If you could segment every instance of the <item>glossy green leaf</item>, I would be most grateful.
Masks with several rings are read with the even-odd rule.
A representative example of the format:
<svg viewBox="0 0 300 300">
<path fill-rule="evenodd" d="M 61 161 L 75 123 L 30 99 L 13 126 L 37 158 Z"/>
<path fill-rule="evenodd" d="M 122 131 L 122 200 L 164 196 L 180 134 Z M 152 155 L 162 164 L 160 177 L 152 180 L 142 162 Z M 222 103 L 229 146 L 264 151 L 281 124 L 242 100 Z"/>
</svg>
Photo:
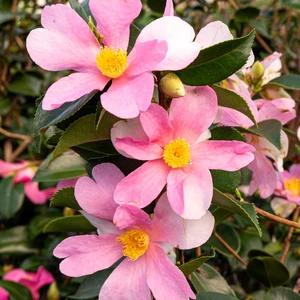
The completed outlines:
<svg viewBox="0 0 300 300">
<path fill-rule="evenodd" d="M 232 172 L 220 170 L 210 170 L 212 176 L 213 182 L 213 186 L 220 191 L 224 193 L 224 192 L 233 193 L 236 188 L 240 185 L 241 181 L 241 173 L 240 171 Z"/>
<path fill-rule="evenodd" d="M 201 50 L 198 56 L 193 63 L 183 70 L 177 71 L 176 73 L 185 84 L 193 86 L 198 86 L 216 83 L 225 79 L 242 68 L 245 64 L 250 54 L 253 41 L 256 32 L 252 31 L 247 35 L 241 38 L 226 41 Z"/>
<path fill-rule="evenodd" d="M 1 179 L 0 184 L 0 215 L 7 219 L 13 217 L 19 210 L 22 206 L 24 199 L 24 185 L 20 183 L 14 185 L 13 182 L 14 177 L 6 177 L 8 178 Z"/>
<path fill-rule="evenodd" d="M 0 280 L 0 286 L 2 287 L 9 292 L 10 300 L 32 300 L 32 296 L 30 290 L 26 287 L 25 286 L 15 282 L 6 280 Z"/>
<path fill-rule="evenodd" d="M 76 215 L 74 216 L 69 216 L 57 218 L 53 220 L 50 221 L 44 228 L 44 233 L 55 232 L 88 232 L 95 231 L 95 227 L 91 225 L 91 224 L 84 216 L 80 215 Z"/>
<path fill-rule="evenodd" d="M 81 176 L 86 175 L 85 162 L 82 158 L 72 153 L 66 154 L 58 157 L 49 163 L 49 159 L 43 162 L 43 163 L 39 168 L 36 173 L 32 181 L 39 182 L 56 181 L 64 179 L 76 178 Z"/>
<path fill-rule="evenodd" d="M 243 98 L 238 94 L 233 91 L 226 89 L 216 85 L 212 85 L 211 87 L 213 88 L 217 95 L 218 99 L 218 105 L 220 106 L 229 108 L 234 109 L 242 113 L 247 116 L 250 120 L 252 120 L 255 125 L 256 121 L 248 104 L 244 98 Z"/>
<path fill-rule="evenodd" d="M 37 150 L 40 151 L 41 131 L 43 129 L 50 127 L 51 125 L 55 125 L 71 116 L 77 111 L 95 95 L 97 92 L 96 90 L 82 97 L 75 101 L 71 102 L 64 103 L 61 107 L 53 110 L 47 111 L 42 110 L 42 102 L 38 105 L 35 116 L 33 125 L 35 138 L 35 142 Z"/>
<path fill-rule="evenodd" d="M 130 52 L 134 46 L 137 38 L 140 33 L 141 30 L 136 26 L 136 25 L 132 24 L 130 26 L 130 35 L 128 47 L 127 52 L 130 53 Z"/>
<path fill-rule="evenodd" d="M 108 277 L 112 272 L 115 268 L 109 268 L 102 271 L 97 272 L 91 275 L 86 277 L 81 284 L 77 291 L 74 295 L 68 297 L 68 299 L 89 299 L 94 297 L 98 297 L 100 289 Z"/>
<path fill-rule="evenodd" d="M 192 273 L 191 277 L 191 281 L 193 285 L 197 292 L 197 293 L 204 292 L 216 292 L 226 294 L 233 296 L 235 296 L 234 292 L 223 277 L 211 266 L 205 263 L 200 266 L 196 272 Z"/>
<path fill-rule="evenodd" d="M 197 294 L 196 297 L 197 300 L 237 300 L 239 299 L 233 296 L 219 293 L 215 292 L 202 292 Z"/>
<path fill-rule="evenodd" d="M 51 157 L 54 158 L 67 151 L 72 147 L 85 143 L 96 141 L 110 140 L 110 132 L 113 124 L 119 119 L 108 113 L 104 113 L 100 119 L 98 129 L 95 128 L 95 114 L 91 114 L 80 118 L 70 125 L 62 135 Z"/>
<path fill-rule="evenodd" d="M 218 127 L 216 127 L 211 130 L 211 136 L 210 140 L 234 140 L 241 141 L 245 142 L 245 139 L 243 135 L 236 129 L 232 127 L 222 126 Z"/>
<path fill-rule="evenodd" d="M 216 226 L 216 231 L 234 251 L 238 253 L 239 251 L 241 246 L 241 242 L 238 234 L 236 230 L 231 226 L 225 223 L 221 223 Z M 219 252 L 225 256 L 230 257 L 234 255 L 226 249 L 228 248 L 226 248 L 213 234 L 210 239 L 209 238 L 208 243 L 212 246 Z"/>
<path fill-rule="evenodd" d="M 75 0 L 69 0 L 69 3 L 72 8 L 88 23 L 89 19 L 89 18 L 86 12 L 80 4 Z"/>
<path fill-rule="evenodd" d="M 250 276 L 268 287 L 274 287 L 282 285 L 286 283 L 289 279 L 289 272 L 287 268 L 280 262 L 272 257 L 264 256 L 258 256 L 260 257 L 255 257 L 250 260 L 247 266 L 247 270 Z"/>
<path fill-rule="evenodd" d="M 39 96 L 41 92 L 41 89 L 42 81 L 36 77 L 28 74 L 24 74 L 18 73 L 13 77 L 11 82 L 8 87 L 8 91 L 12 92 L 10 93 L 18 94 L 35 97 Z"/>
<path fill-rule="evenodd" d="M 266 120 L 258 123 L 258 127 L 254 126 L 251 127 L 247 129 L 242 128 L 238 128 L 241 132 L 254 134 L 265 138 L 269 141 L 276 147 L 280 150 L 281 148 L 281 132 L 282 124 L 277 120 L 276 120 L 270 119 L 272 120 Z"/>
<path fill-rule="evenodd" d="M 294 74 L 290 74 L 286 75 L 283 75 L 274 79 L 269 82 L 268 83 L 266 86 L 273 85 L 279 86 L 285 89 L 300 90 L 300 75 Z"/>
<path fill-rule="evenodd" d="M 179 268 L 183 273 L 185 276 L 189 275 L 195 271 L 204 263 L 210 259 L 215 257 L 215 252 L 213 248 L 211 251 L 211 253 L 205 254 L 184 264 L 180 265 Z"/>
<path fill-rule="evenodd" d="M 300 300 L 300 295 L 297 293 L 293 292 L 293 290 L 289 288 L 285 287 L 278 287 L 276 288 L 271 290 L 265 295 L 263 300 Z"/>
<path fill-rule="evenodd" d="M 80 210 L 81 208 L 78 203 L 75 197 L 74 192 L 74 188 L 72 187 L 66 187 L 68 188 L 64 188 L 57 191 L 50 200 L 50 207 L 57 206 L 59 206 L 68 207 L 76 210 Z"/>
<path fill-rule="evenodd" d="M 214 189 L 213 198 L 212 203 L 216 205 L 233 213 L 235 213 L 241 216 L 251 223 L 256 229 L 260 237 L 261 235 L 262 237 L 262 232 L 258 222 L 258 218 L 257 213 L 256 213 L 254 204 L 240 202 L 224 194 L 216 189 Z"/>
<path fill-rule="evenodd" d="M 226 210 L 220 207 L 216 207 L 212 212 L 213 215 L 215 219 L 215 225 L 216 225 L 227 219 L 230 216 L 234 214 L 231 211 L 227 210 Z"/>
</svg>

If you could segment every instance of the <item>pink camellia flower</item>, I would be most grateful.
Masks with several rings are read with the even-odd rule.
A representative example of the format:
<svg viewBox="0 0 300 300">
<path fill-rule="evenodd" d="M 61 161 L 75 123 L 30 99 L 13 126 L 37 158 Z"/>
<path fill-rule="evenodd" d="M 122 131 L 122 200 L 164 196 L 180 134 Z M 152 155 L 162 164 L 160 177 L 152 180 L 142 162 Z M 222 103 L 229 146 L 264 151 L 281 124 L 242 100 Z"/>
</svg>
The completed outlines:
<svg viewBox="0 0 300 300">
<path fill-rule="evenodd" d="M 0 287 L 0 299 L 3 300 L 9 300 L 9 294 L 4 288 Z"/>
<path fill-rule="evenodd" d="M 99 299 L 104 300 L 116 299 L 120 300 L 135 299 L 151 300 L 151 291 L 156 300 L 171 299 L 186 300 L 195 296 L 181 271 L 177 268 L 164 251 L 171 251 L 171 246 L 183 249 L 192 248 L 200 245 L 207 241 L 213 231 L 214 219 L 209 211 L 200 220 L 184 220 L 173 212 L 169 205 L 166 194 L 161 197 L 156 206 L 152 220 L 145 212 L 135 206 L 127 205 L 118 207 L 113 198 L 113 194 L 116 184 L 125 177 L 117 167 L 109 163 L 104 163 L 93 168 L 92 174 L 95 181 L 87 177 L 80 178 L 75 187 L 75 196 L 79 204 L 83 209 L 82 213 L 97 229 L 99 235 L 85 235 L 69 237 L 60 243 L 54 250 L 54 256 L 65 259 L 60 264 L 60 271 L 68 276 L 78 277 L 91 274 L 97 271 L 108 268 L 124 256 L 126 258 L 118 265 L 105 282 L 100 290 Z"/>
<path fill-rule="evenodd" d="M 46 285 L 50 284 L 55 281 L 51 273 L 46 270 L 43 266 L 40 266 L 37 271 L 36 273 L 32 272 L 27 272 L 21 269 L 15 269 L 9 272 L 3 276 L 3 279 L 16 282 L 25 286 L 29 289 L 32 295 L 33 299 L 34 300 L 39 300 L 40 298 L 39 292 L 38 292 L 40 288 Z"/>
<path fill-rule="evenodd" d="M 3 177 L 14 176 L 14 183 L 24 183 L 24 190 L 25 194 L 30 201 L 35 204 L 42 204 L 52 197 L 56 190 L 55 188 L 48 188 L 43 190 L 39 190 L 38 182 L 30 182 L 34 176 L 36 172 L 36 167 L 30 165 L 30 162 L 26 161 L 22 161 L 18 163 L 10 163 L 0 160 L 0 176 Z"/>
<path fill-rule="evenodd" d="M 211 203 L 213 188 L 212 179 L 209 169 L 235 171 L 249 164 L 253 159 L 253 147 L 242 142 L 236 141 L 208 141 L 210 134 L 207 129 L 211 125 L 217 114 L 217 96 L 210 87 L 198 87 L 188 91 L 185 97 L 172 99 L 169 116 L 163 108 L 156 104 L 151 104 L 148 110 L 140 114 L 139 120 L 120 121 L 115 124 L 112 130 L 112 138 L 116 148 L 121 154 L 140 160 L 148 160 L 147 162 L 130 174 L 117 185 L 114 196 L 117 203 L 122 204 L 132 204 L 143 208 L 156 198 L 166 184 L 168 197 L 171 206 L 176 213 L 187 219 L 195 219 L 200 218 L 205 214 Z"/>
<path fill-rule="evenodd" d="M 73 10 L 69 6 L 59 4 L 45 7 L 42 14 L 42 24 L 44 28 L 34 29 L 27 38 L 27 49 L 33 61 L 46 70 L 55 71 L 72 69 L 77 72 L 59 80 L 49 88 L 43 100 L 42 106 L 43 110 L 51 110 L 59 107 L 66 102 L 72 102 L 94 90 L 103 90 L 107 83 L 112 80 L 109 90 L 101 95 L 102 106 L 108 111 L 121 118 L 132 118 L 138 116 L 139 112 L 147 110 L 150 104 L 154 87 L 154 78 L 150 71 L 177 70 L 187 67 L 197 56 L 201 47 L 193 41 L 195 34 L 193 29 L 189 24 L 174 16 L 168 16 L 157 19 L 148 25 L 141 31 L 131 52 L 127 53 L 131 23 L 140 13 L 142 6 L 141 0 L 110 0 L 91 0 L 89 3 L 90 9 L 97 23 L 97 30 L 103 38 L 101 42 L 95 36 L 87 23 Z"/>
</svg>

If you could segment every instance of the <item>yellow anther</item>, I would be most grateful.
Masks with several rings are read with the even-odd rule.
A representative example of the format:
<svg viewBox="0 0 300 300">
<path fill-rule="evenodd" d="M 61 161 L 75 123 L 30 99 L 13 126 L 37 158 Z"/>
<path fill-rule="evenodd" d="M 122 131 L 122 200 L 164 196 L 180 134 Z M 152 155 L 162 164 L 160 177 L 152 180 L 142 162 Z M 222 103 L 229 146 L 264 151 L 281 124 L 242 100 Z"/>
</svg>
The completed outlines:
<svg viewBox="0 0 300 300">
<path fill-rule="evenodd" d="M 144 232 L 140 230 L 129 230 L 117 237 L 116 241 L 119 242 L 123 243 L 123 252 L 122 250 L 123 255 L 128 257 L 129 260 L 135 260 L 144 254 L 148 248 L 149 242 L 149 236 Z"/>
<path fill-rule="evenodd" d="M 105 46 L 98 54 L 96 57 L 96 63 L 98 67 L 102 73 L 104 75 L 111 78 L 117 78 L 121 76 L 124 72 L 126 70 L 127 64 L 127 53 L 125 50 L 119 49 L 115 49 L 112 47 L 107 47 Z"/>
<path fill-rule="evenodd" d="M 166 145 L 164 149 L 163 158 L 167 165 L 173 168 L 180 168 L 185 166 L 191 163 L 190 148 L 190 146 L 185 139 L 181 138 L 177 138 L 177 139 L 170 142 Z"/>
<path fill-rule="evenodd" d="M 296 197 L 300 196 L 300 179 L 293 176 L 291 179 L 284 181 L 284 187 L 291 192 L 292 196 L 295 197 Z"/>
</svg>

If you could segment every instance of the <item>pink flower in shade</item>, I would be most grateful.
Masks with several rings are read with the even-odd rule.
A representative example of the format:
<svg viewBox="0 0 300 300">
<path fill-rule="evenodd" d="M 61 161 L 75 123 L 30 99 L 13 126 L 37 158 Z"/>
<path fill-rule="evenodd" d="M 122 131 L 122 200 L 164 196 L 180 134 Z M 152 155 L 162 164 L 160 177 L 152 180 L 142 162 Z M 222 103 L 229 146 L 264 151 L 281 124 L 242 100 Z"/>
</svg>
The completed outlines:
<svg viewBox="0 0 300 300">
<path fill-rule="evenodd" d="M 207 140 L 210 136 L 208 128 L 216 117 L 217 111 L 217 96 L 210 87 L 198 87 L 189 91 L 185 97 L 172 99 L 169 115 L 163 108 L 156 104 L 151 104 L 148 110 L 140 114 L 139 120 L 120 121 L 115 124 L 112 130 L 112 138 L 116 148 L 121 154 L 140 160 L 148 160 L 147 162 L 130 174 L 117 185 L 114 196 L 117 203 L 122 204 L 132 204 L 143 208 L 156 198 L 166 184 L 168 197 L 171 206 L 176 213 L 187 219 L 194 219 L 201 218 L 209 208 L 212 198 L 213 187 L 211 175 L 209 169 L 235 171 L 249 164 L 253 159 L 253 147 L 238 141 L 211 141 Z"/>
<path fill-rule="evenodd" d="M 60 264 L 60 271 L 68 276 L 78 277 L 91 274 L 97 271 L 108 268 L 121 258 L 125 257 L 123 261 L 119 264 L 105 282 L 100 291 L 99 299 L 103 300 L 116 299 L 120 300 L 135 299 L 151 300 L 150 289 L 156 300 L 171 299 L 186 299 L 195 297 L 184 276 L 165 253 L 164 249 L 170 250 L 170 245 L 184 249 L 196 247 L 206 242 L 212 232 L 215 220 L 209 211 L 200 220 L 184 220 L 173 212 L 169 205 L 166 194 L 161 197 L 156 206 L 152 220 L 145 212 L 135 206 L 127 205 L 118 207 L 113 198 L 113 194 L 116 184 L 125 177 L 117 167 L 109 163 L 104 163 L 93 168 L 92 174 L 95 181 L 87 177 L 80 178 L 75 187 L 75 196 L 79 204 L 83 209 L 82 213 L 98 230 L 98 235 L 85 235 L 69 237 L 60 243 L 54 250 L 54 256 L 65 259 Z"/>
<path fill-rule="evenodd" d="M 0 287 L 0 299 L 3 300 L 9 300 L 9 294 L 4 288 Z"/>
<path fill-rule="evenodd" d="M 131 52 L 127 55 L 126 51 L 129 43 L 130 24 L 140 13 L 142 6 L 141 0 L 110 0 L 91 0 L 89 3 L 90 9 L 97 23 L 97 29 L 103 37 L 103 44 L 100 44 L 86 22 L 73 10 L 67 6 L 59 4 L 45 7 L 42 14 L 42 24 L 44 28 L 35 29 L 29 35 L 27 41 L 27 48 L 31 57 L 38 65 L 47 70 L 55 71 L 72 69 L 77 72 L 59 80 L 49 88 L 43 100 L 42 106 L 43 110 L 51 110 L 59 107 L 66 102 L 72 102 L 94 90 L 102 90 L 112 78 L 112 84 L 108 90 L 100 96 L 102 105 L 107 111 L 121 118 L 132 118 L 138 116 L 140 111 L 145 111 L 149 107 L 154 89 L 154 78 L 150 71 L 177 70 L 187 67 L 197 56 L 200 49 L 199 45 L 193 41 L 195 34 L 193 29 L 189 24 L 174 16 L 168 16 L 157 19 L 148 25 L 141 31 Z"/>
<path fill-rule="evenodd" d="M 48 188 L 43 190 L 39 190 L 38 182 L 30 182 L 34 176 L 36 172 L 36 167 L 30 166 L 30 162 L 26 161 L 22 161 L 18 163 L 10 163 L 0 160 L 0 176 L 5 177 L 14 176 L 14 183 L 24 183 L 24 190 L 25 194 L 30 201 L 35 204 L 42 204 L 52 197 L 56 190 L 55 188 Z"/>
<path fill-rule="evenodd" d="M 64 179 L 59 181 L 56 187 L 57 191 L 58 190 L 65 188 L 71 187 L 75 187 L 76 184 L 79 178 L 73 178 L 71 179 Z"/>
<path fill-rule="evenodd" d="M 30 291 L 34 300 L 39 300 L 40 298 L 38 290 L 45 285 L 51 284 L 51 283 L 55 281 L 51 273 L 46 270 L 43 266 L 40 266 L 37 271 L 36 273 L 31 272 L 27 272 L 21 269 L 15 269 L 9 272 L 3 276 L 3 279 L 16 282 L 21 284 L 27 287 Z"/>
</svg>

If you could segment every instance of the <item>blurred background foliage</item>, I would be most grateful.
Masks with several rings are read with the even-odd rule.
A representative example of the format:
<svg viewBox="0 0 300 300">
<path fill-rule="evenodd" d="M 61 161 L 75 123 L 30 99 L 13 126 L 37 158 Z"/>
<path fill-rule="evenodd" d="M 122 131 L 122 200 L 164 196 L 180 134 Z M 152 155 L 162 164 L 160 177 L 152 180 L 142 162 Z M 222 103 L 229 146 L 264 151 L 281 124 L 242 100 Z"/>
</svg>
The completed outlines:
<svg viewBox="0 0 300 300">
<path fill-rule="evenodd" d="M 38 167 L 53 149 L 51 141 L 46 143 L 47 138 L 53 135 L 56 129 L 50 128 L 43 137 L 41 151 L 37 151 L 33 142 L 33 122 L 39 98 L 55 80 L 67 72 L 48 72 L 35 65 L 29 57 L 26 48 L 26 37 L 31 30 L 40 26 L 41 11 L 45 4 L 65 3 L 68 1 L 0 0 L 0 144 L 0 159 L 10 162 L 29 160 L 33 167 Z M 284 285 L 299 293 L 300 283 L 298 279 L 300 275 L 300 240 L 299 231 L 295 231 L 291 239 L 291 249 L 280 265 L 267 259 L 272 256 L 281 259 L 285 239 L 290 228 L 264 219 L 260 219 L 263 235 L 261 239 L 245 219 L 236 215 L 217 225 L 216 232 L 245 260 L 255 256 L 247 268 L 239 261 L 214 237 L 201 249 L 208 252 L 212 245 L 216 248 L 215 258 L 201 267 L 199 275 L 191 278 L 192 282 L 207 292 L 222 292 L 231 297 L 235 295 L 240 299 L 299 299 L 300 297 L 282 287 L 268 293 L 268 288 Z M 71 279 L 60 274 L 57 259 L 53 258 L 52 249 L 69 234 L 43 233 L 43 226 L 56 217 L 74 213 L 65 209 L 49 207 L 48 203 L 36 206 L 25 198 L 23 189 L 16 184 L 9 190 L 4 178 L 0 184 L 0 273 L 4 274 L 13 268 L 20 267 L 28 271 L 35 271 L 41 264 L 56 277 L 61 300 L 68 295 L 77 295 L 69 299 L 93 299 L 98 293 L 101 282 L 107 273 L 97 273 L 88 279 L 83 278 Z M 300 74 L 300 2 L 296 0 L 241 0 L 215 1 L 194 0 L 184 1 L 174 0 L 176 14 L 191 24 L 197 32 L 210 21 L 220 20 L 228 25 L 235 37 L 243 36 L 256 28 L 256 37 L 253 48 L 256 59 L 260 60 L 275 51 L 282 52 L 282 74 Z M 165 0 L 143 0 L 144 9 L 134 23 L 141 28 L 162 15 L 165 4 Z M 300 126 L 299 109 L 299 91 L 294 91 L 290 94 L 297 104 L 298 117 L 288 124 L 288 129 L 294 132 Z M 53 287 L 50 294 L 47 287 L 42 289 L 41 299 L 59 299 L 58 292 Z M 271 213 L 271 208 L 267 201 L 255 196 L 251 200 L 259 207 Z M 287 159 L 288 163 L 298 161 L 292 149 L 297 137 L 290 135 L 290 153 Z M 57 180 L 40 183 L 40 189 L 56 186 Z M 186 251 L 185 256 L 186 260 L 194 256 L 193 251 Z M 13 299 L 26 300 L 24 295 L 14 294 Z M 234 299 L 221 297 L 211 294 L 212 299 Z M 82 5 L 88 9 L 88 1 L 83 1 Z M 82 297 L 83 289 L 91 291 Z"/>
</svg>

